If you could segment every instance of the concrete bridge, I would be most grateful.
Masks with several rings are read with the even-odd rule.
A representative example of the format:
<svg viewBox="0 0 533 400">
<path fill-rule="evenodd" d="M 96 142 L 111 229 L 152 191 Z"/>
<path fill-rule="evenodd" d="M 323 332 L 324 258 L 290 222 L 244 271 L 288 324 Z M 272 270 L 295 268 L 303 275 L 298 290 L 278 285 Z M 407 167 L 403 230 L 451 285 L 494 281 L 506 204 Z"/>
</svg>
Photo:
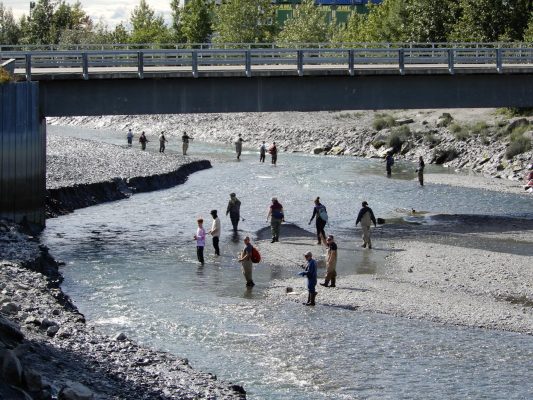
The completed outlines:
<svg viewBox="0 0 533 400">
<path fill-rule="evenodd" d="M 404 46 L 329 48 L 325 46 L 292 49 L 243 47 L 220 49 L 207 48 L 191 49 L 100 49 L 57 51 L 25 51 L 0 47 L 0 62 L 6 61 L 18 80 L 25 82 L 0 86 L 0 217 L 44 226 L 44 216 L 46 157 L 46 116 L 61 116 L 127 114 L 156 114 L 222 112 L 299 111 L 429 108 L 533 107 L 533 46 L 529 45 L 517 47 L 500 47 L 492 45 L 409 45 Z"/>
</svg>

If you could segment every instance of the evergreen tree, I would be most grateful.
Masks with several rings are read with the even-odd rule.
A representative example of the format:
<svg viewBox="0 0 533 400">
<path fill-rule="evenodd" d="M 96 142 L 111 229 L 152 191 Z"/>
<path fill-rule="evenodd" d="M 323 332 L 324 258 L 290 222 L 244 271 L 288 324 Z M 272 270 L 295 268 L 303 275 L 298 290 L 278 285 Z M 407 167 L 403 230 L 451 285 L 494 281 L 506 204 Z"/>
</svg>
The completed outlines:
<svg viewBox="0 0 533 400">
<path fill-rule="evenodd" d="M 131 33 L 130 42 L 135 43 L 168 43 L 171 39 L 171 33 L 165 24 L 162 16 L 160 15 L 156 16 L 154 10 L 147 4 L 146 0 L 140 0 L 139 5 L 131 12 L 130 22 L 133 28 Z"/>
<path fill-rule="evenodd" d="M 277 41 L 283 43 L 317 43 L 329 41 L 330 37 L 330 28 L 327 22 L 325 13 L 320 8 L 315 5 L 314 0 L 305 0 L 293 10 L 293 16 L 287 20 L 277 38 Z"/>
<path fill-rule="evenodd" d="M 205 0 L 190 0 L 185 5 L 181 14 L 181 20 L 182 32 L 184 37 L 188 43 L 206 43 L 212 32 L 211 11 L 210 1 L 209 3 Z"/>
<path fill-rule="evenodd" d="M 270 0 L 227 0 L 216 8 L 215 22 L 214 27 L 215 34 L 214 41 L 222 43 L 247 43 L 270 42 L 275 32 L 275 27 L 274 23 L 275 17 L 274 9 Z"/>
</svg>

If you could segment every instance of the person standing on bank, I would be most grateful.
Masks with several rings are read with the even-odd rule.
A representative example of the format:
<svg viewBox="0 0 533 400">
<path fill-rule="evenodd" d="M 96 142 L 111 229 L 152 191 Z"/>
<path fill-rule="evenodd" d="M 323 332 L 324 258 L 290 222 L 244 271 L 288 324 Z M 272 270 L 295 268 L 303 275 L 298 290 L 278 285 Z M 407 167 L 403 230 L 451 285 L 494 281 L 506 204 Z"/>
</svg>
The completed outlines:
<svg viewBox="0 0 533 400">
<path fill-rule="evenodd" d="M 246 285 L 249 289 L 256 285 L 254 284 L 252 277 L 253 266 L 252 257 L 253 247 L 250 242 L 250 239 L 247 235 L 244 239 L 245 248 L 242 251 L 238 260 L 241 264 L 242 272 L 244 276 L 246 281 Z"/>
<path fill-rule="evenodd" d="M 204 251 L 206 234 L 204 229 L 203 226 L 203 220 L 204 219 L 200 218 L 197 220 L 198 226 L 197 231 L 195 235 L 194 236 L 194 240 L 196 241 L 197 249 L 197 256 L 198 260 L 203 266 L 204 262 Z"/>
<path fill-rule="evenodd" d="M 159 135 L 159 140 L 160 146 L 159 151 L 160 153 L 164 153 L 165 149 L 165 145 L 167 141 L 166 136 L 165 138 L 164 132 L 161 132 L 160 137 Z"/>
<path fill-rule="evenodd" d="M 265 141 L 263 141 L 261 146 L 260 147 L 260 159 L 259 161 L 263 163 L 265 162 L 266 152 L 267 151 Z"/>
<path fill-rule="evenodd" d="M 187 155 L 187 153 L 189 145 L 189 141 L 192 141 L 193 139 L 192 137 L 188 136 L 186 132 L 184 130 L 182 137 L 182 149 L 183 155 Z"/>
<path fill-rule="evenodd" d="M 226 217 L 229 213 L 230 218 L 233 228 L 234 233 L 237 233 L 239 220 L 240 220 L 240 209 L 241 203 L 239 199 L 237 198 L 235 193 L 231 193 L 226 212 Z"/>
<path fill-rule="evenodd" d="M 312 253 L 307 251 L 304 255 L 306 261 L 306 265 L 304 271 L 300 272 L 299 275 L 307 277 L 308 299 L 304 305 L 309 306 L 315 306 L 316 291 L 317 277 L 317 265 L 316 261 L 312 257 Z"/>
<path fill-rule="evenodd" d="M 146 143 L 150 141 L 146 138 L 145 133 L 143 130 L 139 139 L 139 141 L 141 144 L 141 148 L 142 150 L 146 150 Z"/>
<path fill-rule="evenodd" d="M 128 147 L 131 147 L 132 145 L 133 137 L 134 137 L 133 133 L 131 129 L 129 129 L 127 135 L 127 139 Z"/>
<path fill-rule="evenodd" d="M 271 161 L 272 165 L 276 165 L 277 161 L 277 149 L 276 144 L 274 141 L 273 143 L 268 150 L 271 155 Z"/>
<path fill-rule="evenodd" d="M 325 282 L 319 284 L 325 287 L 336 287 L 336 276 L 337 250 L 337 246 L 334 240 L 333 235 L 329 235 L 326 241 L 327 246 L 326 267 L 326 271 Z"/>
<path fill-rule="evenodd" d="M 359 212 L 356 222 L 356 227 L 359 222 L 361 222 L 362 234 L 363 239 L 363 243 L 362 247 L 365 248 L 368 246 L 369 249 L 373 248 L 371 244 L 370 229 L 372 222 L 376 228 L 376 220 L 373 212 L 366 201 L 362 201 L 362 207 Z"/>
<path fill-rule="evenodd" d="M 418 179 L 421 186 L 425 185 L 424 184 L 424 176 L 423 176 L 425 164 L 421 155 L 419 158 L 418 167 L 416 171 L 418 175 Z"/>
<path fill-rule="evenodd" d="M 271 219 L 271 227 L 272 239 L 271 243 L 279 242 L 280 227 L 283 221 L 284 223 L 284 212 L 283 207 L 278 201 L 276 197 L 271 198 L 272 203 L 269 208 L 269 211 L 267 217 L 267 223 L 269 218 Z"/>
<path fill-rule="evenodd" d="M 219 241 L 221 230 L 221 224 L 217 214 L 217 210 L 211 210 L 211 212 L 210 213 L 213 219 L 211 230 L 207 233 L 212 236 L 212 241 L 216 256 L 220 256 Z"/>
<path fill-rule="evenodd" d="M 394 160 L 392 151 L 389 151 L 386 156 L 385 163 L 386 161 L 386 167 L 387 177 L 390 177 L 392 172 L 392 167 L 394 164 Z"/>
<path fill-rule="evenodd" d="M 236 141 L 235 140 L 235 145 L 237 157 L 237 160 L 240 160 L 240 158 L 242 150 L 242 144 L 245 140 L 243 139 L 241 134 L 238 134 L 238 137 Z"/>
<path fill-rule="evenodd" d="M 325 243 L 326 237 L 325 231 L 324 229 L 326 225 L 328 218 L 327 214 L 326 207 L 320 203 L 320 197 L 317 197 L 314 202 L 315 204 L 313 211 L 312 217 L 309 221 L 309 225 L 311 224 L 312 220 L 316 217 L 317 243 L 319 246 L 324 241 Z"/>
</svg>

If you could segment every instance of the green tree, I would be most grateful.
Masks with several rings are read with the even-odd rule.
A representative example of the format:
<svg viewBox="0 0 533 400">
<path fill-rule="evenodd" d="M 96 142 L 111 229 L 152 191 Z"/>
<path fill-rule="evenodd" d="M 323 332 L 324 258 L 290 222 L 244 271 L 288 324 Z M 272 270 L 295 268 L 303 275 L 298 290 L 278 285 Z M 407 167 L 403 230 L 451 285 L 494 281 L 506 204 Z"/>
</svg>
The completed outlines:
<svg viewBox="0 0 533 400">
<path fill-rule="evenodd" d="M 53 15 L 53 22 L 51 35 L 53 39 L 53 43 L 68 44 L 78 44 L 89 43 L 94 39 L 93 22 L 83 9 L 81 4 L 78 0 L 74 5 L 69 5 L 62 0 L 58 5 Z"/>
<path fill-rule="evenodd" d="M 132 31 L 130 39 L 131 43 L 168 43 L 171 39 L 171 31 L 167 28 L 161 15 L 155 15 L 155 11 L 147 4 L 146 0 L 141 0 L 138 6 L 134 8 L 133 12 L 131 13 L 130 22 L 132 26 Z"/>
<path fill-rule="evenodd" d="M 190 0 L 185 5 L 181 14 L 181 20 L 182 32 L 184 37 L 188 43 L 206 43 L 212 32 L 212 27 L 211 14 L 212 16 L 210 1 L 209 3 L 205 0 Z"/>
<path fill-rule="evenodd" d="M 327 22 L 325 13 L 320 8 L 315 5 L 314 0 L 305 0 L 294 9 L 292 17 L 287 20 L 277 38 L 277 41 L 283 43 L 316 43 L 325 42 L 330 39 L 330 27 Z"/>
<path fill-rule="evenodd" d="M 507 1 L 503 0 L 460 0 L 459 4 L 460 14 L 454 26 L 450 35 L 450 39 L 454 41 L 481 42 L 491 42 L 496 41 L 504 34 L 506 29 L 507 7 Z"/>
<path fill-rule="evenodd" d="M 341 27 L 335 31 L 332 38 L 332 42 L 337 43 L 351 43 L 362 42 L 364 37 L 364 29 L 366 25 L 367 15 L 365 14 L 360 14 L 354 11 L 350 16 L 345 27 Z"/>
<path fill-rule="evenodd" d="M 406 1 L 400 0 L 385 0 L 379 5 L 368 4 L 369 9 L 369 13 L 361 30 L 361 40 L 367 42 L 404 42 L 407 38 L 408 13 L 406 5 Z"/>
<path fill-rule="evenodd" d="M 182 9 L 180 6 L 180 0 L 171 0 L 170 7 L 171 5 L 172 25 L 171 23 L 172 34 L 174 41 L 180 43 L 186 41 L 183 34 L 182 23 Z"/>
<path fill-rule="evenodd" d="M 270 42 L 274 36 L 275 30 L 274 19 L 275 21 L 275 12 L 270 0 L 227 0 L 220 5 L 216 9 L 214 29 L 215 33 L 215 41 L 221 43 L 247 43 Z"/>
<path fill-rule="evenodd" d="M 21 33 L 20 27 L 17 24 L 13 16 L 12 9 L 4 7 L 3 3 L 0 2 L 0 44 L 9 45 L 14 45 L 18 44 Z"/>
<path fill-rule="evenodd" d="M 456 1 L 448 0 L 411 0 L 406 3 L 407 22 L 406 25 L 406 40 L 414 42 L 446 42 L 448 38 L 450 30 L 457 15 L 458 9 Z"/>
<path fill-rule="evenodd" d="M 110 35 L 111 35 L 110 43 L 117 43 L 122 44 L 126 43 L 131 42 L 130 36 L 127 30 L 122 22 L 117 25 L 116 25 L 114 30 L 113 31 Z"/>
<path fill-rule="evenodd" d="M 54 35 L 53 22 L 54 8 L 51 0 L 38 0 L 29 19 L 29 25 L 28 40 L 30 44 L 50 44 L 54 43 Z"/>
<path fill-rule="evenodd" d="M 523 41 L 528 42 L 533 42 L 533 12 L 530 13 L 529 22 L 527 28 L 524 33 Z"/>
</svg>

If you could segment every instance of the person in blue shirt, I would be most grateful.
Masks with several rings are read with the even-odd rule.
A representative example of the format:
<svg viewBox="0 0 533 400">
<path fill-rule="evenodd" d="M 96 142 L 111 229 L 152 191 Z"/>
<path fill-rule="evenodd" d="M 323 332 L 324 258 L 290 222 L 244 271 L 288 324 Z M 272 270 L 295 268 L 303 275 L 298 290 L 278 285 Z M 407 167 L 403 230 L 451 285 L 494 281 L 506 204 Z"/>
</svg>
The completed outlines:
<svg viewBox="0 0 533 400">
<path fill-rule="evenodd" d="M 305 269 L 298 274 L 307 277 L 307 287 L 309 292 L 308 297 L 307 303 L 304 303 L 304 305 L 311 306 L 315 306 L 316 291 L 317 279 L 317 265 L 316 261 L 312 257 L 312 252 L 308 252 L 304 254 L 306 261 Z"/>
</svg>

